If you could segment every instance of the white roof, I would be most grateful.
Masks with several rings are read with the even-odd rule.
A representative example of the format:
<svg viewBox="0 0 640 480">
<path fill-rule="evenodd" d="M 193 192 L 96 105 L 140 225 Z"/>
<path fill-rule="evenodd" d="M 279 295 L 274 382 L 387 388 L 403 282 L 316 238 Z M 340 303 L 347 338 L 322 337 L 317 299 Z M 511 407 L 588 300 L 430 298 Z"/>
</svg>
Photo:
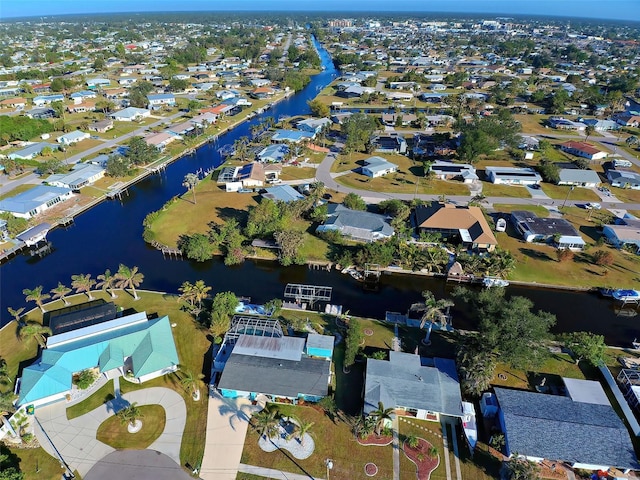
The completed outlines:
<svg viewBox="0 0 640 480">
<path fill-rule="evenodd" d="M 575 402 L 588 403 L 602 405 L 611 405 L 600 383 L 596 381 L 568 378 L 563 377 L 563 381 L 566 387 L 568 396 Z"/>
</svg>

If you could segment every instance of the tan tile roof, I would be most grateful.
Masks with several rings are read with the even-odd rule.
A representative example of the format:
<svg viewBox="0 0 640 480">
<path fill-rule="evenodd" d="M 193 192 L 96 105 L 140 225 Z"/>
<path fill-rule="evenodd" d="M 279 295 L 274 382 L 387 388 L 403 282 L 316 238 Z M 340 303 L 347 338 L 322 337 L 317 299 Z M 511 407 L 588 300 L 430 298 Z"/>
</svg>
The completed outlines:
<svg viewBox="0 0 640 480">
<path fill-rule="evenodd" d="M 427 218 L 418 225 L 420 228 L 435 229 L 464 229 L 468 230 L 472 237 L 474 243 L 490 244 L 497 245 L 497 241 L 486 220 L 480 207 L 456 207 L 450 204 L 440 205 L 440 207 L 431 216 Z M 475 229 L 472 227 L 477 226 L 481 227 Z M 477 235 L 473 238 L 474 232 Z"/>
</svg>

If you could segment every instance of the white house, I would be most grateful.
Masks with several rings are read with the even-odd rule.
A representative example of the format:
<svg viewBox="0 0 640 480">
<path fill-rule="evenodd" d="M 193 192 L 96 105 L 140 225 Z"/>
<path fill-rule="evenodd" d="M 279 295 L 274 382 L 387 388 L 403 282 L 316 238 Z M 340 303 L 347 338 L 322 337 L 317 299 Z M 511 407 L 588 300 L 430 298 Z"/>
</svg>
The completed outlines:
<svg viewBox="0 0 640 480">
<path fill-rule="evenodd" d="M 381 157 L 377 156 L 372 156 L 364 161 L 365 165 L 361 170 L 363 174 L 369 177 L 374 178 L 380 177 L 390 173 L 396 172 L 398 167 L 397 165 L 392 163 Z"/>
<path fill-rule="evenodd" d="M 68 188 L 64 188 L 42 185 L 38 185 L 28 190 L 15 195 L 15 196 L 0 200 L 0 212 L 5 212 L 10 213 L 17 217 L 22 218 L 29 219 L 52 207 L 58 203 L 67 200 L 72 197 L 72 190 Z"/>
<path fill-rule="evenodd" d="M 111 114 L 111 119 L 118 121 L 128 121 L 128 122 L 141 120 L 150 116 L 151 112 L 149 110 L 135 107 L 128 107 L 124 109 Z"/>
<path fill-rule="evenodd" d="M 567 168 L 559 170 L 559 178 L 558 185 L 564 185 L 579 186 L 591 188 L 595 187 L 601 183 L 600 177 L 598 175 L 595 171 L 588 169 L 565 169 Z"/>
<path fill-rule="evenodd" d="M 168 94 L 153 94 L 147 96 L 148 102 L 148 108 L 152 110 L 156 110 L 161 108 L 164 106 L 174 106 L 176 103 L 175 96 L 170 93 Z"/>
<path fill-rule="evenodd" d="M 47 179 L 47 183 L 53 186 L 76 190 L 91 184 L 104 177 L 105 173 L 105 169 L 101 166 L 89 163 L 79 163 L 74 166 L 71 172 L 64 174 L 58 174 L 50 175 Z"/>
<path fill-rule="evenodd" d="M 505 167 L 489 166 L 485 168 L 486 177 L 494 184 L 519 185 L 537 185 L 542 181 L 542 177 L 534 170 L 529 168 Z"/>
<path fill-rule="evenodd" d="M 569 141 L 559 145 L 560 149 L 565 152 L 581 157 L 586 158 L 592 161 L 595 160 L 600 160 L 606 158 L 608 154 L 605 152 L 596 148 L 592 145 L 585 142 Z"/>
<path fill-rule="evenodd" d="M 56 141 L 61 144 L 66 145 L 70 145 L 81 141 L 90 138 L 90 134 L 77 130 L 62 135 L 57 137 Z"/>
</svg>

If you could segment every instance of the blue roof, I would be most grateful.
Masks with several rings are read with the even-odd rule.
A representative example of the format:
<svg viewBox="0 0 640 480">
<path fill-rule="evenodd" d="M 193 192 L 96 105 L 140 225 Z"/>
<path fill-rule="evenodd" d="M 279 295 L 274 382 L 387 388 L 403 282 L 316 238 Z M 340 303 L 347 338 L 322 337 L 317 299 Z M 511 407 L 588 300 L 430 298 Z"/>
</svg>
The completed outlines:
<svg viewBox="0 0 640 480">
<path fill-rule="evenodd" d="M 91 97 L 95 97 L 96 93 L 93 91 L 84 90 L 82 91 L 76 92 L 70 95 L 70 98 L 76 98 Z"/>
<path fill-rule="evenodd" d="M 270 161 L 277 162 L 282 161 L 289 151 L 289 147 L 287 145 L 279 144 L 273 144 L 268 146 L 258 153 L 257 157 L 263 161 Z"/>
<path fill-rule="evenodd" d="M 164 100 L 175 99 L 175 96 L 172 94 L 152 94 L 147 96 L 148 100 Z"/>
<path fill-rule="evenodd" d="M 309 138 L 313 138 L 313 135 L 308 132 L 293 130 L 288 130 L 280 129 L 275 132 L 273 136 L 271 137 L 272 141 L 288 141 L 297 142 Z"/>
<path fill-rule="evenodd" d="M 38 185 L 13 197 L 8 198 L 0 201 L 0 210 L 3 211 L 25 214 L 63 195 L 69 194 L 71 190 L 67 188 L 54 187 L 52 186 Z"/>
<path fill-rule="evenodd" d="M 58 145 L 45 142 L 40 142 L 28 146 L 21 150 L 12 153 L 8 155 L 11 159 L 12 157 L 21 158 L 30 158 L 33 156 L 40 154 L 43 149 L 48 147 L 53 150 L 57 150 L 59 148 Z"/>
<path fill-rule="evenodd" d="M 80 330 L 73 332 L 78 338 L 69 340 L 65 343 L 60 343 L 44 350 L 38 362 L 24 369 L 20 387 L 19 401 L 20 405 L 40 400 L 53 395 L 64 393 L 72 388 L 72 374 L 88 368 L 99 367 L 101 372 L 123 365 L 126 357 L 132 357 L 133 375 L 137 377 L 175 366 L 179 363 L 168 315 L 158 319 L 135 323 L 92 334 L 95 329 L 82 337 Z M 101 324 L 103 329 L 112 322 Z"/>
</svg>

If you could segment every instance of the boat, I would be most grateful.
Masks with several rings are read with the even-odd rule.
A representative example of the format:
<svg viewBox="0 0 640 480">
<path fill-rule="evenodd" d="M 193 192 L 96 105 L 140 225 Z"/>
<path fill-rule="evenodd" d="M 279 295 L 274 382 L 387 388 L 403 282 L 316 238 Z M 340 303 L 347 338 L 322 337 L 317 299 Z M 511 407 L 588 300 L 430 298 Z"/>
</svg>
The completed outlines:
<svg viewBox="0 0 640 480">
<path fill-rule="evenodd" d="M 626 302 L 640 302 L 640 291 L 636 290 L 628 289 L 617 289 L 612 292 L 612 297 L 616 300 Z"/>
<path fill-rule="evenodd" d="M 496 277 L 487 276 L 483 277 L 482 282 L 483 286 L 488 287 L 486 288 L 497 287 L 505 287 L 509 285 L 509 281 Z"/>
<path fill-rule="evenodd" d="M 635 339 L 631 342 L 632 344 L 633 349 L 640 350 L 640 342 L 637 341 L 637 338 L 633 338 Z"/>
<path fill-rule="evenodd" d="M 496 222 L 496 227 L 495 227 L 497 232 L 504 232 L 506 231 L 507 223 L 505 219 L 503 218 L 499 218 Z"/>
<path fill-rule="evenodd" d="M 476 414 L 474 406 L 472 403 L 462 401 L 462 409 L 463 413 L 462 422 L 463 427 L 465 436 L 468 442 L 472 452 L 473 452 L 477 442 L 477 431 Z"/>
</svg>

